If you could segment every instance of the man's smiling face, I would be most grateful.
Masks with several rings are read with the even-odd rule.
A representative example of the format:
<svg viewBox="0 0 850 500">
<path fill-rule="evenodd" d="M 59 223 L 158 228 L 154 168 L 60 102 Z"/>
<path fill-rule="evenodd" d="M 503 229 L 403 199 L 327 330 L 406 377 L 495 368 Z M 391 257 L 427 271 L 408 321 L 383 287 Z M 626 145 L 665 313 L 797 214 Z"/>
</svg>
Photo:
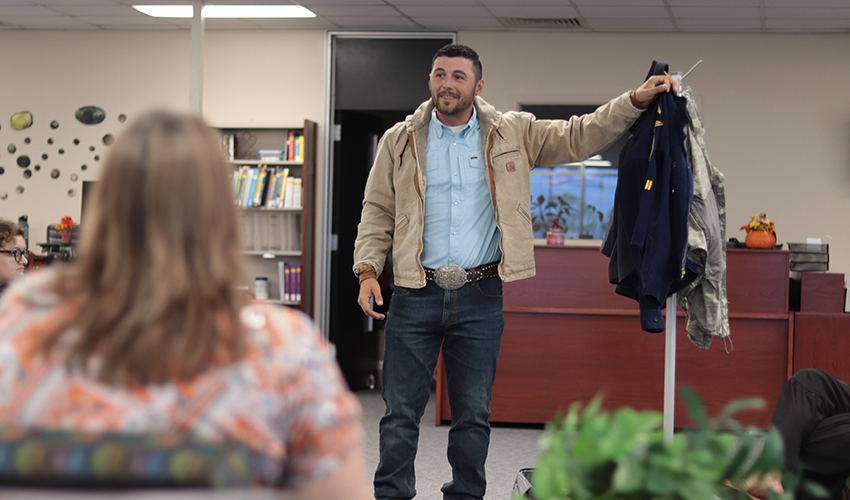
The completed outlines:
<svg viewBox="0 0 850 500">
<path fill-rule="evenodd" d="M 439 119 L 447 125 L 464 124 L 468 119 L 467 113 L 471 114 L 471 109 L 475 96 L 480 94 L 483 87 L 483 80 L 476 79 L 473 69 L 472 61 L 463 57 L 438 57 L 434 62 L 429 81 L 432 99 L 437 110 Z M 460 123 L 445 123 L 455 121 L 459 119 Z"/>
</svg>

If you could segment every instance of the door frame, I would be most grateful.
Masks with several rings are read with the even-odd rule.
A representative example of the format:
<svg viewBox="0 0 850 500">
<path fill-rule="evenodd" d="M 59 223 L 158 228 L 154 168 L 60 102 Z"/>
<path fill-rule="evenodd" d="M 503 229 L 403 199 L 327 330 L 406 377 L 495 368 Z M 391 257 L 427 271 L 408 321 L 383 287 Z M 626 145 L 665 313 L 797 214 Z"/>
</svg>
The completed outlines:
<svg viewBox="0 0 850 500">
<path fill-rule="evenodd" d="M 331 253 L 335 248 L 336 238 L 331 232 L 331 219 L 333 212 L 333 145 L 336 140 L 335 109 L 336 84 L 335 79 L 333 51 L 333 41 L 338 38 L 386 39 L 418 39 L 449 38 L 457 44 L 457 32 L 450 31 L 432 32 L 353 31 L 328 31 L 325 43 L 325 116 L 326 130 L 323 148 L 324 163 L 321 173 L 322 180 L 321 184 L 322 190 L 320 199 L 324 200 L 318 220 L 321 224 L 317 232 L 318 238 L 317 249 L 320 253 L 315 260 L 319 286 L 315 287 L 317 292 L 314 319 L 322 333 L 326 340 L 329 334 L 330 273 Z"/>
</svg>

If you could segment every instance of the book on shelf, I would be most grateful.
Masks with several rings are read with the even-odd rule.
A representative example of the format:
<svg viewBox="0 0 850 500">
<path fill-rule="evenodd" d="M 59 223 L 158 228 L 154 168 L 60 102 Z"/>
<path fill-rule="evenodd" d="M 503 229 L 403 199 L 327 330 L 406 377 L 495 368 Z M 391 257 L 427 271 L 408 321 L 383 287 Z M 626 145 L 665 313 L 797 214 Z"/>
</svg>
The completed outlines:
<svg viewBox="0 0 850 500">
<path fill-rule="evenodd" d="M 284 150 L 277 150 L 264 149 L 256 151 L 261 161 L 277 162 L 283 159 Z"/>
<path fill-rule="evenodd" d="M 289 131 L 287 141 L 287 155 L 286 157 L 288 161 L 295 161 L 295 149 L 296 131 Z"/>
<path fill-rule="evenodd" d="M 242 207 L 250 207 L 253 199 L 252 196 L 256 188 L 259 172 L 259 168 L 256 167 L 251 169 L 250 173 L 251 179 L 248 188 L 244 194 Z"/>
<path fill-rule="evenodd" d="M 240 166 L 233 174 L 234 203 L 239 207 L 276 209 L 283 208 L 301 208 L 301 195 L 303 180 L 298 177 L 291 176 L 289 168 L 279 166 L 260 165 L 256 166 Z"/>
<path fill-rule="evenodd" d="M 256 187 L 252 196 L 252 200 L 251 207 L 256 207 L 260 206 L 260 202 L 262 198 L 262 195 L 266 178 L 266 167 L 260 164 L 258 178 Z"/>
<path fill-rule="evenodd" d="M 287 266 L 284 262 L 277 262 L 277 278 L 278 288 L 280 288 L 280 300 L 286 300 L 286 285 L 284 268 Z"/>
<path fill-rule="evenodd" d="M 289 177 L 289 168 L 280 168 L 279 171 L 279 180 L 278 184 L 276 188 L 276 200 L 274 206 L 277 208 L 283 208 L 285 191 L 285 186 Z"/>
<path fill-rule="evenodd" d="M 295 178 L 294 180 L 293 195 L 294 193 L 293 208 L 301 208 L 302 204 L 302 178 Z"/>
<path fill-rule="evenodd" d="M 299 302 L 301 301 L 301 266 L 294 266 L 294 279 L 293 296 L 293 300 Z"/>
<path fill-rule="evenodd" d="M 296 152 L 294 161 L 299 162 L 304 162 L 304 136 L 299 133 L 296 137 L 296 144 L 295 148 Z"/>
</svg>

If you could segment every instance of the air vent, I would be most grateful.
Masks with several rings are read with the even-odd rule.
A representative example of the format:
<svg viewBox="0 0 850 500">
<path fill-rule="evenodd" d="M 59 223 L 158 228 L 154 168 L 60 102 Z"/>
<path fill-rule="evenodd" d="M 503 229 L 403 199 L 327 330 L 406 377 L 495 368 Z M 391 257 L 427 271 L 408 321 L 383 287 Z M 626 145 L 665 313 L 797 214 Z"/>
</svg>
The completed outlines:
<svg viewBox="0 0 850 500">
<path fill-rule="evenodd" d="M 509 28 L 544 29 L 556 29 L 583 30 L 588 28 L 581 23 L 580 19 L 576 18 L 499 18 L 503 25 Z"/>
</svg>

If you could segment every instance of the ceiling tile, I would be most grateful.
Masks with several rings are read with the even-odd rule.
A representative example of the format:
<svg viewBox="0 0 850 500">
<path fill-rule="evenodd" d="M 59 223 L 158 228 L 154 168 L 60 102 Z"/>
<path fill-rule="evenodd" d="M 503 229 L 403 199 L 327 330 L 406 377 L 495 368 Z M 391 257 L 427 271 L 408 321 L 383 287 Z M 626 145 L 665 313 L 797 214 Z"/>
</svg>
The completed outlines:
<svg viewBox="0 0 850 500">
<path fill-rule="evenodd" d="M 129 6 L 121 5 L 80 5 L 58 4 L 50 7 L 52 11 L 64 14 L 76 16 L 85 16 L 89 15 L 100 16 L 127 16 L 134 15 L 147 16 Z"/>
<path fill-rule="evenodd" d="M 812 8 L 825 7 L 848 7 L 848 0 L 764 0 L 764 7 L 798 7 Z"/>
<path fill-rule="evenodd" d="M 427 17 L 449 19 L 455 18 L 461 21 L 469 17 L 491 17 L 490 12 L 483 7 L 477 6 L 464 6 L 444 5 L 442 6 L 399 6 L 398 8 L 403 14 L 414 17 Z"/>
<path fill-rule="evenodd" d="M 337 17 L 327 16 L 328 20 L 345 28 L 351 28 L 366 29 L 371 28 L 375 29 L 398 28 L 414 28 L 418 26 L 407 18 L 403 17 L 383 17 L 379 18 L 367 17 Z"/>
<path fill-rule="evenodd" d="M 786 19 L 794 18 L 797 19 L 841 19 L 850 18 L 850 8 L 764 8 L 765 18 Z"/>
<path fill-rule="evenodd" d="M 396 6 L 434 6 L 451 4 L 452 5 L 476 5 L 487 4 L 487 2 L 479 2 L 476 0 L 401 0 L 386 0 L 386 3 Z"/>
<path fill-rule="evenodd" d="M 518 2 L 515 0 L 480 0 L 481 5 L 489 6 L 509 6 L 516 7 L 529 6 L 533 7 L 548 6 L 564 6 L 569 4 L 563 0 L 528 0 L 524 2 Z"/>
<path fill-rule="evenodd" d="M 381 6 L 313 6 L 309 9 L 318 15 L 337 17 L 346 17 L 350 16 L 357 17 L 396 17 L 401 16 L 398 10 L 390 6 L 385 5 Z"/>
<path fill-rule="evenodd" d="M 24 16 L 28 17 L 43 16 L 57 16 L 58 13 L 46 7 L 34 5 L 15 5 L 7 6 L 6 4 L 0 3 L 0 16 Z"/>
<path fill-rule="evenodd" d="M 693 31 L 710 31 L 714 32 L 745 31 L 760 31 L 762 27 L 760 19 L 676 19 L 677 26 L 680 30 Z"/>
<path fill-rule="evenodd" d="M 121 4 L 116 0 L 37 0 L 38 4 L 50 6 L 64 6 L 68 5 L 75 6 L 89 6 L 100 5 L 102 6 L 117 5 Z M 1 0 L 4 5 L 15 1 L 13 0 Z M 134 1 L 127 3 L 139 3 Z M 29 0 L 23 3 L 31 3 Z"/>
<path fill-rule="evenodd" d="M 20 25 L 24 25 L 28 27 L 59 26 L 84 25 L 87 24 L 75 18 L 66 16 L 36 16 L 32 17 L 20 16 L 8 16 L 0 15 L 0 22 L 5 24 Z"/>
<path fill-rule="evenodd" d="M 513 6 L 495 6 L 489 7 L 490 12 L 495 16 L 500 17 L 535 18 L 567 18 L 576 17 L 579 15 L 575 8 L 571 7 L 557 6 L 521 6 L 516 4 Z"/>
<path fill-rule="evenodd" d="M 312 10 L 312 6 L 333 6 L 346 5 L 350 6 L 387 5 L 387 3 L 382 0 L 298 0 L 298 3 Z"/>
<path fill-rule="evenodd" d="M 765 26 L 767 30 L 788 31 L 850 31 L 850 20 L 846 19 L 765 19 Z"/>
<path fill-rule="evenodd" d="M 605 31 L 630 32 L 664 32 L 673 31 L 674 28 L 672 22 L 668 19 L 594 19 L 586 21 L 594 30 Z"/>
<path fill-rule="evenodd" d="M 505 29 L 505 27 L 496 19 L 492 17 L 470 17 L 462 19 L 451 17 L 414 17 L 413 20 L 429 29 Z"/>
<path fill-rule="evenodd" d="M 325 18 L 318 17 L 316 18 L 286 19 L 254 19 L 255 24 L 264 28 L 282 28 L 313 29 L 317 29 L 336 28 L 335 24 Z"/>
<path fill-rule="evenodd" d="M 167 25 L 171 24 L 167 20 L 160 18 L 155 18 L 144 15 L 138 16 L 87 16 L 78 18 L 87 22 L 99 25 Z"/>
<path fill-rule="evenodd" d="M 183 28 L 168 24 L 150 25 L 134 25 L 117 24 L 113 25 L 101 25 L 96 28 L 97 29 L 105 31 L 140 31 L 169 30 L 182 30 Z"/>
<path fill-rule="evenodd" d="M 683 6 L 698 7 L 759 7 L 759 0 L 666 0 L 671 7 Z M 801 2 L 806 0 L 795 0 L 793 1 Z"/>
<path fill-rule="evenodd" d="M 761 15 L 760 9 L 756 8 L 714 7 L 671 7 L 671 14 L 676 18 L 705 19 L 759 19 Z"/>
<path fill-rule="evenodd" d="M 611 6 L 626 6 L 630 7 L 635 6 L 649 6 L 664 7 L 664 0 L 572 0 L 572 3 L 579 7 L 586 6 L 598 6 L 602 7 Z"/>
<path fill-rule="evenodd" d="M 666 8 L 662 7 L 595 7 L 585 6 L 578 9 L 585 18 L 603 18 L 614 19 L 618 18 L 639 19 L 658 19 L 668 17 L 668 12 Z"/>
</svg>

